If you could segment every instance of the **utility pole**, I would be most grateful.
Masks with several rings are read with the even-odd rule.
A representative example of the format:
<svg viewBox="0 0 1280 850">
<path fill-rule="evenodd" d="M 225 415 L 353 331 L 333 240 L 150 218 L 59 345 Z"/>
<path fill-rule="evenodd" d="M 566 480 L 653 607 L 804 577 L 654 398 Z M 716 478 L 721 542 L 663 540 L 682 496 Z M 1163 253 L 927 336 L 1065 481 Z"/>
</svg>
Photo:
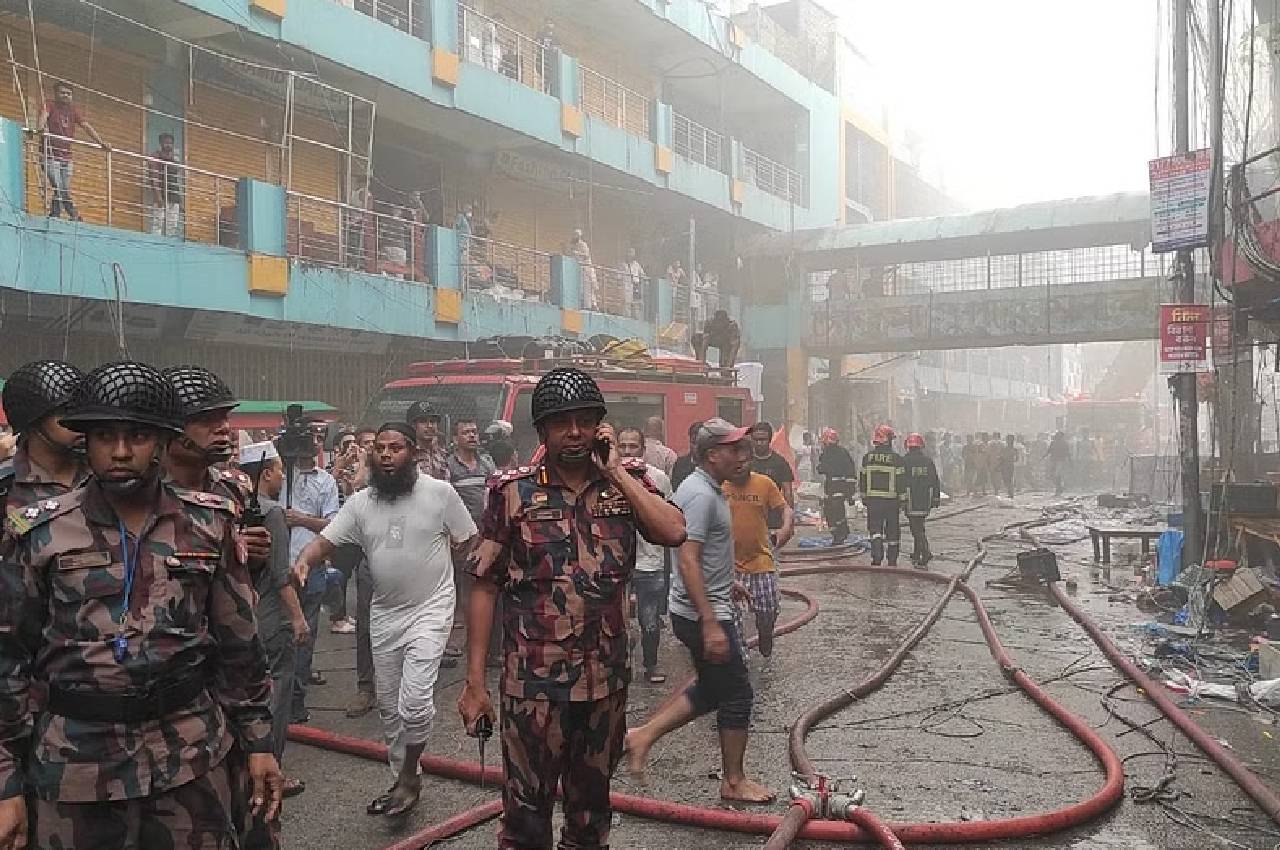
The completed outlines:
<svg viewBox="0 0 1280 850">
<path fill-rule="evenodd" d="M 1177 404 L 1184 540 L 1182 551 L 1183 566 L 1201 562 L 1204 550 L 1204 526 L 1200 501 L 1200 477 L 1197 382 L 1194 371 L 1174 375 L 1171 379 Z M 1174 155 L 1188 154 L 1190 147 L 1189 110 L 1190 106 L 1188 23 L 1189 0 L 1175 0 L 1175 14 L 1173 38 L 1173 84 L 1175 121 L 1174 136 Z M 1191 249 L 1180 249 L 1175 254 L 1174 277 L 1177 285 L 1176 300 L 1180 303 L 1195 303 L 1195 275 L 1193 255 Z"/>
</svg>

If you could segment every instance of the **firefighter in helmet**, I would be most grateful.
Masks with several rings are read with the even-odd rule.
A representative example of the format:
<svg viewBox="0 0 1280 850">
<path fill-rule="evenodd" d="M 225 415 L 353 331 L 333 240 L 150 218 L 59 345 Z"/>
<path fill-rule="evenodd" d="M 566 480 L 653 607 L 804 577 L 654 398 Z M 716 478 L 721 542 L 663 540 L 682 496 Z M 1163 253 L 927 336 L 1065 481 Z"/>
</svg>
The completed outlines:
<svg viewBox="0 0 1280 850">
<path fill-rule="evenodd" d="M 900 530 L 899 512 L 901 503 L 906 492 L 903 459 L 892 447 L 896 435 L 891 425 L 883 424 L 875 428 L 871 449 L 864 455 L 859 481 L 864 506 L 867 512 L 868 528 L 871 539 L 872 566 L 877 566 L 884 562 L 889 566 L 896 566 L 899 552 Z"/>
<path fill-rule="evenodd" d="M 912 564 L 924 568 L 932 557 L 926 533 L 925 521 L 930 511 L 940 504 L 941 486 L 934 461 L 925 454 L 925 441 L 922 435 L 914 432 L 905 439 L 907 452 L 902 461 L 906 485 L 906 493 L 904 506 L 913 540 Z"/>
</svg>

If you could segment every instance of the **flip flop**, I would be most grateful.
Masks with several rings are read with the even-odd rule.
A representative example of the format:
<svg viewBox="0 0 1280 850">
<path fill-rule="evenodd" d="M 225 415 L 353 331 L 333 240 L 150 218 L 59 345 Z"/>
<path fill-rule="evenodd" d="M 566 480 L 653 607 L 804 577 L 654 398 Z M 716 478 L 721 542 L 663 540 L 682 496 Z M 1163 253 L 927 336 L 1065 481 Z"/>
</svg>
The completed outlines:
<svg viewBox="0 0 1280 850">
<path fill-rule="evenodd" d="M 369 803 L 366 809 L 367 814 L 375 816 L 386 814 L 387 810 L 391 805 L 393 801 L 392 795 L 393 787 Z"/>
<path fill-rule="evenodd" d="M 665 674 L 657 673 L 649 673 L 646 677 L 648 682 L 651 684 L 662 684 L 666 682 L 667 678 Z"/>
<path fill-rule="evenodd" d="M 306 791 L 306 785 L 304 781 L 290 778 L 286 781 L 283 787 L 282 794 L 283 798 L 290 798 L 301 794 Z"/>
<path fill-rule="evenodd" d="M 418 805 L 421 795 L 421 785 L 410 798 L 400 809 L 392 810 L 388 807 L 383 813 L 389 817 L 397 817 L 406 815 L 412 811 Z"/>
</svg>

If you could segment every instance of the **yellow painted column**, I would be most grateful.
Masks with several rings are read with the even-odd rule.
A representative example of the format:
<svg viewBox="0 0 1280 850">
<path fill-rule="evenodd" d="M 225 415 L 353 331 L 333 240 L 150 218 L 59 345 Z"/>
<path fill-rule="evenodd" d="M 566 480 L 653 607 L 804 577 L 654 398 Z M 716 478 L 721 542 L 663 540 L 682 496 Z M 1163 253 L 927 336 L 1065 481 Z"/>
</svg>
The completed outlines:
<svg viewBox="0 0 1280 850">
<path fill-rule="evenodd" d="M 808 352 L 803 348 L 793 346 L 786 348 L 786 419 L 788 423 L 808 427 Z"/>
</svg>

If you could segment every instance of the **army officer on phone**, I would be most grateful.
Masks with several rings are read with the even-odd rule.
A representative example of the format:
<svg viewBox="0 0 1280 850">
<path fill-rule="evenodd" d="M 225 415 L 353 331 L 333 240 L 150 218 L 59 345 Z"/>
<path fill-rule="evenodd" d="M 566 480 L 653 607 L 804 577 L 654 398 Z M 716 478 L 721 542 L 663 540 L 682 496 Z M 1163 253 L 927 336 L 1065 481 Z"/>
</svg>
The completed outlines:
<svg viewBox="0 0 1280 850">
<path fill-rule="evenodd" d="M 503 663 L 500 685 L 500 730 L 505 770 L 504 811 L 498 846 L 505 848 L 551 848 L 552 809 L 558 781 L 563 784 L 565 821 L 559 847 L 596 848 L 607 847 L 611 816 L 609 801 L 610 778 L 622 753 L 629 668 L 624 599 L 635 561 L 637 531 L 656 545 L 674 547 L 685 540 L 683 515 L 646 479 L 644 461 L 619 457 L 612 427 L 601 422 L 607 409 L 597 384 L 578 369 L 560 368 L 545 374 L 532 393 L 532 419 L 546 452 L 542 463 L 505 472 L 491 484 L 480 526 L 480 540 L 467 565 L 475 580 L 468 611 L 468 672 L 458 711 L 473 736 L 482 715 L 492 721 L 495 714 L 485 679 L 485 660 L 497 596 L 502 595 Z"/>
</svg>

